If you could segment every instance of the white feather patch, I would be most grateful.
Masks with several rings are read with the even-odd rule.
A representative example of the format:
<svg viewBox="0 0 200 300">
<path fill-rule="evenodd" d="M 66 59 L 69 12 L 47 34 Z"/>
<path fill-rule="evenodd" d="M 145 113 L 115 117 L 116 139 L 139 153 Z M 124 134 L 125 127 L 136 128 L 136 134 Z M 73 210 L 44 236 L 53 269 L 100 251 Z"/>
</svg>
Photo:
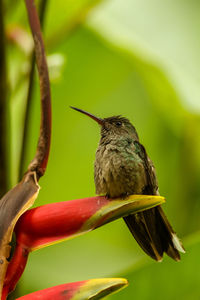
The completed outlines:
<svg viewBox="0 0 200 300">
<path fill-rule="evenodd" d="M 183 253 L 185 253 L 185 251 L 181 244 L 181 243 L 176 235 L 177 234 L 172 233 L 172 241 L 174 245 L 175 248 L 179 251 Z"/>
</svg>

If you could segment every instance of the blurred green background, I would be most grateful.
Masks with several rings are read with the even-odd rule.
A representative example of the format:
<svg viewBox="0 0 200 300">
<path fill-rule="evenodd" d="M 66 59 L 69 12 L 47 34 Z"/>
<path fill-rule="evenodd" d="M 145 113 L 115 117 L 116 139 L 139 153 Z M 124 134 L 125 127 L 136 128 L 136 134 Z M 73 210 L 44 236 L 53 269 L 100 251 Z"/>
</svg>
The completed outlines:
<svg viewBox="0 0 200 300">
<path fill-rule="evenodd" d="M 167 201 L 163 207 L 175 229 L 184 242 L 186 253 L 182 258 L 181 262 L 177 263 L 165 257 L 163 263 L 156 263 L 146 256 L 136 243 L 122 220 L 118 220 L 84 236 L 39 250 L 31 254 L 25 271 L 18 285 L 14 297 L 62 283 L 100 277 L 112 277 L 121 276 L 129 279 L 131 285 L 123 291 L 109 298 L 114 300 L 121 299 L 185 299 L 200 299 L 200 260 L 199 256 L 200 250 L 200 138 L 200 74 L 200 2 L 195 0 L 190 1 L 182 0 L 167 1 L 151 0 L 109 0 L 105 1 L 79 0 L 52 1 L 48 0 L 45 13 L 44 34 L 50 72 L 52 93 L 53 119 L 52 146 L 47 172 L 40 182 L 42 188 L 35 206 L 47 203 L 81 198 L 94 195 L 93 164 L 99 137 L 99 129 L 97 123 L 69 109 L 69 104 L 86 110 L 101 117 L 106 117 L 120 114 L 129 118 L 136 127 L 140 137 L 156 167 L 161 196 L 165 196 Z M 19 169 L 30 62 L 31 35 L 28 27 L 25 7 L 23 1 L 10 0 L 5 6 L 5 15 L 7 42 L 7 62 L 9 86 L 9 101 L 11 126 L 10 141 L 10 187 L 17 183 Z M 24 171 L 35 153 L 39 129 L 40 116 L 38 80 L 35 76 L 33 99 L 28 126 L 27 152 L 25 156 Z"/>
</svg>

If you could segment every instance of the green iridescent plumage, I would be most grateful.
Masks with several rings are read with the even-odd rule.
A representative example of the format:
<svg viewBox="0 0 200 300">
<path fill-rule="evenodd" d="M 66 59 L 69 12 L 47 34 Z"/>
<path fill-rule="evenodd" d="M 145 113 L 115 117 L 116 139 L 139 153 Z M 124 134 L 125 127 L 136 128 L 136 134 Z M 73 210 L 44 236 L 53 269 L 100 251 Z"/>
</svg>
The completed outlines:
<svg viewBox="0 0 200 300">
<path fill-rule="evenodd" d="M 101 119 L 94 116 L 87 112 L 73 108 L 89 116 L 101 125 L 101 137 L 96 154 L 94 178 L 95 178 L 96 194 L 106 195 L 110 198 L 120 197 L 124 198 L 129 195 L 134 194 L 159 195 L 155 169 L 152 162 L 148 156 L 144 147 L 139 141 L 139 138 L 135 128 L 128 119 L 120 116 L 114 116 L 109 118 Z M 157 261 L 161 261 L 165 251 L 171 257 L 176 260 L 180 260 L 180 256 L 179 251 L 184 253 L 184 248 L 172 228 L 161 207 L 159 206 L 149 210 L 125 217 L 124 219 L 129 229 L 136 240 L 143 250 L 150 256 Z"/>
</svg>

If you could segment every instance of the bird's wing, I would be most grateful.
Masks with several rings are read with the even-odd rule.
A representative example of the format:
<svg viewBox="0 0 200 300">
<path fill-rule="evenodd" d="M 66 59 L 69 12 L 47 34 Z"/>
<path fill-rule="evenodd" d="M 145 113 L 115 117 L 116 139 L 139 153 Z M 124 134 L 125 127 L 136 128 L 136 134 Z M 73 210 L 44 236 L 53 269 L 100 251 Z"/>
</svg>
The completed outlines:
<svg viewBox="0 0 200 300">
<path fill-rule="evenodd" d="M 136 215 L 132 215 L 125 217 L 125 221 L 134 237 L 145 252 L 158 261 L 162 259 L 163 252 L 165 252 L 171 257 L 176 260 L 180 260 L 179 250 L 180 251 L 184 252 L 184 249 L 182 245 L 171 226 L 161 207 L 159 206 L 152 209 L 147 210 Z M 147 184 L 144 188 L 143 194 L 147 194 L 154 195 L 158 194 L 158 187 L 156 178 L 155 169 L 152 162 L 148 157 L 144 146 L 137 141 L 133 143 L 137 143 L 138 153 L 143 162 L 146 173 L 147 180 Z"/>
</svg>

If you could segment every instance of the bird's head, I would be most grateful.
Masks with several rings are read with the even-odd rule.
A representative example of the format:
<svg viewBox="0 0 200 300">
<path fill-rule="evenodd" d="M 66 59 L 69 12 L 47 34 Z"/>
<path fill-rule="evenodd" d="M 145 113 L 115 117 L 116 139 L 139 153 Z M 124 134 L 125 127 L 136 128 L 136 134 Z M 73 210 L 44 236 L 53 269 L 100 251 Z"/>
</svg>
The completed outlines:
<svg viewBox="0 0 200 300">
<path fill-rule="evenodd" d="M 135 128 L 127 118 L 120 116 L 114 116 L 106 118 L 103 119 L 95 116 L 83 110 L 73 107 L 71 107 L 71 108 L 80 112 L 88 116 L 98 123 L 101 127 L 101 137 L 103 138 L 110 137 L 108 138 L 115 137 L 120 137 L 118 138 L 124 137 L 128 137 L 134 140 L 139 140 L 138 135 Z"/>
</svg>

